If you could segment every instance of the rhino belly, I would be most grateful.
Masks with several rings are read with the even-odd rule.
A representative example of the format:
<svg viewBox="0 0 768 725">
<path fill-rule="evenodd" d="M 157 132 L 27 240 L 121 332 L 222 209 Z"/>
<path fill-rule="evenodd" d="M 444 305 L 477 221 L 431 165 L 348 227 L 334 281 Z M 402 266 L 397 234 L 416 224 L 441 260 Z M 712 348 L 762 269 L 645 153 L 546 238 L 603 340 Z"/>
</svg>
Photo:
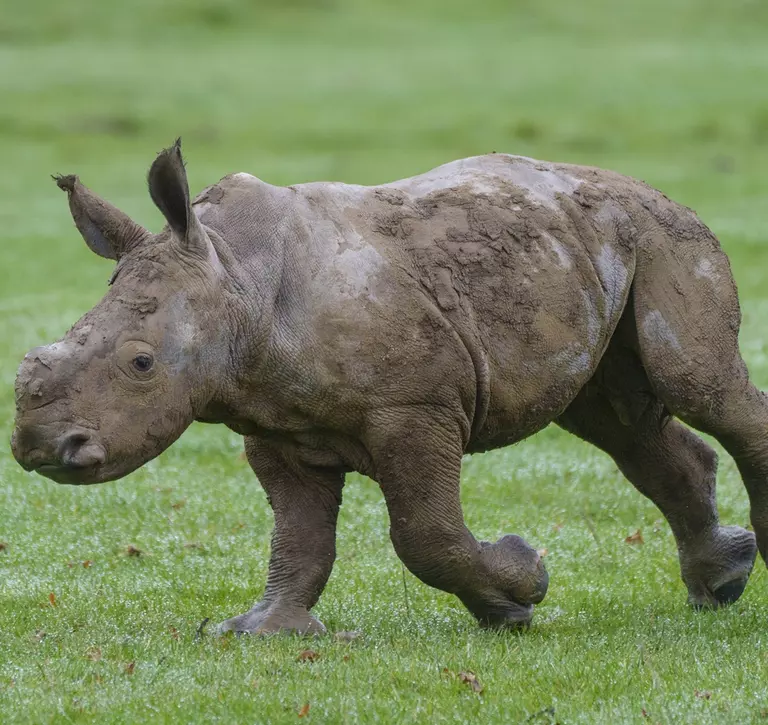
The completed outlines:
<svg viewBox="0 0 768 725">
<path fill-rule="evenodd" d="M 487 414 L 469 446 L 473 450 L 484 450 L 514 443 L 545 427 L 564 410 L 593 375 L 626 306 L 634 267 L 633 254 L 622 258 L 612 258 L 610 270 L 605 259 L 600 262 L 584 259 L 577 265 L 542 269 L 538 274 L 529 267 L 525 274 L 511 274 L 507 289 L 491 310 L 487 308 L 477 317 L 482 320 L 480 333 L 488 364 Z"/>
</svg>

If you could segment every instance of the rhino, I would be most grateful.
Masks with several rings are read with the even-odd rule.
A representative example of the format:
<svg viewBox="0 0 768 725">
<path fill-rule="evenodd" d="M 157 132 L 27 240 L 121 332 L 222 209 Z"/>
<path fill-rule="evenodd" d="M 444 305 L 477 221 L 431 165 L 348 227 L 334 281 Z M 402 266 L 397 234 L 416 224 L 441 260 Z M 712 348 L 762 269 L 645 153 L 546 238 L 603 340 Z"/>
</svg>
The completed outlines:
<svg viewBox="0 0 768 725">
<path fill-rule="evenodd" d="M 94 484 L 124 477 L 166 450 L 193 421 L 223 424 L 244 437 L 245 454 L 275 513 L 270 560 L 264 597 L 247 612 L 221 623 L 219 631 L 322 633 L 325 626 L 310 613 L 327 583 L 335 558 L 335 530 L 346 473 L 356 471 L 378 482 L 389 510 L 391 540 L 400 559 L 421 582 L 456 595 L 483 627 L 526 628 L 548 588 L 548 574 L 536 549 L 510 533 L 493 543 L 477 540 L 465 524 L 459 497 L 462 456 L 511 445 L 554 423 L 607 453 L 630 482 L 660 509 L 675 536 L 688 602 L 699 608 L 731 604 L 743 593 L 757 554 L 768 555 L 768 402 L 750 381 L 737 344 L 741 313 L 729 262 L 713 233 L 689 210 L 644 183 L 611 171 L 496 153 L 455 161 L 418 176 L 376 186 L 323 182 L 277 187 L 244 172 L 226 176 L 191 199 L 179 140 L 156 157 L 148 173 L 149 193 L 167 224 L 155 235 L 70 176 L 54 177 L 67 196 L 75 224 L 92 252 L 116 261 L 108 292 L 60 341 L 29 351 L 18 370 L 12 452 L 22 467 L 64 484 Z M 720 524 L 715 497 L 717 454 L 691 428 L 713 435 L 734 457 L 750 497 L 752 531 Z"/>
</svg>

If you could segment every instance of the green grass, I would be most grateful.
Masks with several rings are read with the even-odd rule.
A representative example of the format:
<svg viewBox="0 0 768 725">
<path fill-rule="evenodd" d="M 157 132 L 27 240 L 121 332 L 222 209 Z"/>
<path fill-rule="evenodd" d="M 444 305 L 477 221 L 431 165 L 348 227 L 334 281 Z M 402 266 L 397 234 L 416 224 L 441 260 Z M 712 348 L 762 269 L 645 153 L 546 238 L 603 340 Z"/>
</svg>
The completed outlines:
<svg viewBox="0 0 768 725">
<path fill-rule="evenodd" d="M 110 3 L 0 0 L 0 438 L 11 435 L 15 370 L 26 349 L 58 337 L 103 294 L 111 266 L 88 252 L 72 226 L 64 198 L 47 175 L 78 172 L 87 183 L 155 230 L 161 224 L 143 185 L 154 152 L 182 134 L 194 192 L 231 171 L 247 170 L 277 184 L 329 178 L 373 184 L 411 175 L 453 158 L 495 150 L 603 166 L 642 177 L 698 211 L 720 237 L 732 261 L 744 311 L 742 347 L 756 382 L 768 388 L 768 49 L 768 9 L 758 0 L 649 0 L 632 3 L 481 0 L 247 2 L 243 0 Z M 3 443 L 0 464 L 0 643 L 0 723 L 295 722 L 304 703 L 311 705 L 303 722 L 745 723 L 768 718 L 768 578 L 761 562 L 742 601 L 728 611 L 696 614 L 687 609 L 671 534 L 654 507 L 628 486 L 607 457 L 553 428 L 513 448 L 467 459 L 462 482 L 467 520 L 479 537 L 515 532 L 546 549 L 552 586 L 531 631 L 522 636 L 482 633 L 456 600 L 405 576 L 388 540 L 386 509 L 375 483 L 350 475 L 340 522 L 338 563 L 317 612 L 331 630 L 362 630 L 362 641 L 194 638 L 200 621 L 241 613 L 262 593 L 272 517 L 264 495 L 240 456 L 240 440 L 223 429 L 194 425 L 171 450 L 124 481 L 79 490 L 23 473 Z M 723 455 L 719 484 L 720 511 L 727 524 L 748 522 L 747 499 L 732 461 Z M 485 688 L 478 695 L 455 674 L 473 670 Z M 646 544 L 629 547 L 623 539 L 640 527 Z M 321 654 L 315 662 L 296 661 L 307 646 Z M 140 557 L 126 555 L 128 544 L 144 551 Z"/>
</svg>

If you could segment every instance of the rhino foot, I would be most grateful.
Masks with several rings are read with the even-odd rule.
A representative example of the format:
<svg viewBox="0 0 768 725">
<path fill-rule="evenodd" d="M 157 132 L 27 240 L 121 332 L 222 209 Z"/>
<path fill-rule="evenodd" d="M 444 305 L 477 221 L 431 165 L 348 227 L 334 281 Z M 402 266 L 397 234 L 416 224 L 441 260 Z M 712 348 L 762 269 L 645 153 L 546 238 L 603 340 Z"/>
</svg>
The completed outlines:
<svg viewBox="0 0 768 725">
<path fill-rule="evenodd" d="M 300 607 L 282 605 L 272 602 L 260 602 L 247 612 L 222 622 L 217 629 L 217 633 L 222 634 L 231 631 L 237 634 L 255 634 L 262 635 L 282 633 L 304 635 L 320 635 L 326 632 L 325 626 L 305 609 Z"/>
<path fill-rule="evenodd" d="M 754 534 L 738 526 L 716 527 L 704 536 L 685 546 L 681 551 L 681 563 L 683 578 L 689 593 L 688 602 L 696 608 L 717 608 L 731 604 L 741 596 L 745 588 L 756 558 L 757 548 Z"/>
<path fill-rule="evenodd" d="M 548 574 L 538 553 L 517 535 L 506 535 L 494 543 L 480 542 L 482 563 L 486 573 L 485 579 L 488 586 L 478 593 L 468 596 L 459 595 L 483 628 L 520 630 L 529 628 L 533 614 L 534 605 L 542 601 L 548 588 Z"/>
</svg>

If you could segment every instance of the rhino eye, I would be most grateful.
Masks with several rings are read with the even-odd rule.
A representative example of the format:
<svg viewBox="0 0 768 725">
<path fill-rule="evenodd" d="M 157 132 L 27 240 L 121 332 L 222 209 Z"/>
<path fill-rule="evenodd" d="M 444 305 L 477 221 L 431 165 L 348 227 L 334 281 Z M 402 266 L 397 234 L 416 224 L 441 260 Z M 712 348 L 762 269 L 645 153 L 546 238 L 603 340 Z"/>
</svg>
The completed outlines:
<svg viewBox="0 0 768 725">
<path fill-rule="evenodd" d="M 151 369 L 153 364 L 153 360 L 151 356 L 145 353 L 142 353 L 135 356 L 132 362 L 134 368 L 139 372 L 146 373 Z"/>
</svg>

